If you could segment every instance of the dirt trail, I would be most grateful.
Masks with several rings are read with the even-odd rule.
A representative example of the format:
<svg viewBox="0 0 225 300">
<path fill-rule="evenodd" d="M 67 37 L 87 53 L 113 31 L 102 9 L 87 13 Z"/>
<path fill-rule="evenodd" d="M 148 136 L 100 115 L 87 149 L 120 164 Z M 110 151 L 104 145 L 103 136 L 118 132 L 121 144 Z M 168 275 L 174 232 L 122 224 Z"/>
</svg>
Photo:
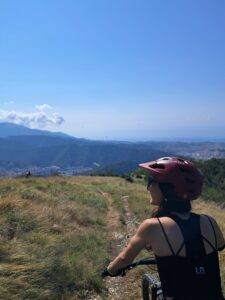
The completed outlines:
<svg viewBox="0 0 225 300">
<path fill-rule="evenodd" d="M 110 195 L 106 193 L 102 193 L 104 197 L 106 197 L 108 204 L 107 224 L 108 228 L 108 239 L 110 243 L 110 251 L 112 260 L 126 245 L 128 240 L 134 233 L 137 227 L 137 221 L 134 215 L 129 210 L 128 196 L 123 196 L 122 199 L 125 213 L 124 217 L 126 225 L 122 226 L 120 220 L 120 216 L 117 210 L 113 206 L 113 201 Z M 107 290 L 102 299 L 113 300 L 127 299 L 128 300 L 136 300 L 141 299 L 141 280 L 140 276 L 137 276 L 137 271 L 132 270 L 124 277 L 110 277 L 106 278 L 106 286 Z"/>
</svg>

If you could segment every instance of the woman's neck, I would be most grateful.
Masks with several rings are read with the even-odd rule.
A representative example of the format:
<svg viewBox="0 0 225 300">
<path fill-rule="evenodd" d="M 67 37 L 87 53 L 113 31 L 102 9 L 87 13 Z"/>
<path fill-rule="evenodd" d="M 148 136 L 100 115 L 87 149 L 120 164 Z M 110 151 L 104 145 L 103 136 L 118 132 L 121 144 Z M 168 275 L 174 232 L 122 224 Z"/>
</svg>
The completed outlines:
<svg viewBox="0 0 225 300">
<path fill-rule="evenodd" d="M 182 219 L 186 220 L 189 219 L 190 215 L 190 212 L 181 213 L 173 211 L 173 212 L 170 213 L 176 215 Z"/>
</svg>

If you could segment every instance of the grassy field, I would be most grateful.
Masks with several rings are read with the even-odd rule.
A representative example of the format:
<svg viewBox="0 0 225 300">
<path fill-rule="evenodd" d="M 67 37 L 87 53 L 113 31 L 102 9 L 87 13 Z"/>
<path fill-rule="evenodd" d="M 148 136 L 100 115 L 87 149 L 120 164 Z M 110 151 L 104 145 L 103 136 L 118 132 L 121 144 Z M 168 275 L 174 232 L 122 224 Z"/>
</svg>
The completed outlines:
<svg viewBox="0 0 225 300">
<path fill-rule="evenodd" d="M 108 204 L 106 194 L 110 195 L 113 200 L 114 209 L 119 211 L 121 228 L 125 227 L 124 220 L 124 210 L 122 197 L 128 196 L 130 210 L 137 218 L 137 225 L 144 219 L 150 216 L 150 208 L 148 204 L 148 195 L 141 179 L 136 179 L 134 183 L 130 183 L 123 179 L 114 177 L 96 177 L 65 177 L 33 178 L 28 179 L 20 178 L 1 178 L 0 183 L 0 299 L 8 300 L 37 299 L 47 300 L 64 299 L 85 299 L 88 293 L 100 294 L 104 289 L 104 282 L 100 278 L 99 273 L 106 258 L 111 256 L 107 234 L 106 217 L 108 209 Z M 194 204 L 194 211 L 208 213 L 215 217 L 225 233 L 224 209 L 212 203 L 200 200 Z M 220 255 L 223 283 L 225 280 L 225 252 Z"/>
</svg>

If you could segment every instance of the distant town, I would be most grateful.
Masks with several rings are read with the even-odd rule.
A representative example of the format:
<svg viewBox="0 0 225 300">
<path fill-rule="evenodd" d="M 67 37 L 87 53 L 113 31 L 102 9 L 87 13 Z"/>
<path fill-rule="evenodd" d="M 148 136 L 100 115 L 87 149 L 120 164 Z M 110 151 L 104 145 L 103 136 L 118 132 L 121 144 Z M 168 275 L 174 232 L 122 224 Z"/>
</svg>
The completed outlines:
<svg viewBox="0 0 225 300">
<path fill-rule="evenodd" d="M 206 160 L 213 158 L 225 158 L 225 144 L 224 139 L 217 141 L 204 141 L 200 138 L 193 141 L 156 141 L 140 142 L 98 141 L 82 139 L 69 136 L 63 133 L 56 133 L 40 130 L 32 129 L 22 126 L 10 123 L 0 123 L 0 176 L 25 176 L 29 174 L 36 176 L 48 176 L 52 175 L 73 176 L 85 174 L 95 174 L 100 172 L 110 174 L 123 174 L 137 168 L 140 162 L 153 160 L 160 157 L 171 156 L 179 156 L 191 159 Z"/>
<path fill-rule="evenodd" d="M 24 169 L 17 168 L 9 170 L 4 170 L 0 168 L 0 176 L 18 177 L 22 177 L 22 176 L 26 177 L 28 173 L 30 177 L 31 176 L 54 176 L 58 175 L 65 176 L 73 176 L 91 173 L 94 169 L 95 168 L 78 166 L 76 167 L 70 167 L 62 168 L 58 166 L 54 166 L 42 167 L 35 166 L 37 167 L 23 168 Z"/>
</svg>

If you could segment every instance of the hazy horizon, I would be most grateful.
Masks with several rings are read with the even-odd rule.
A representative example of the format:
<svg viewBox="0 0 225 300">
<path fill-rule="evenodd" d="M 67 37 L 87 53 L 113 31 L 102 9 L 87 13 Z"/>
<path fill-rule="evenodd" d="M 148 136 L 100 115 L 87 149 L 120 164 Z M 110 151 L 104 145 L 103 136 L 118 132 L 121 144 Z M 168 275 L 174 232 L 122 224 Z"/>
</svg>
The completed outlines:
<svg viewBox="0 0 225 300">
<path fill-rule="evenodd" d="M 43 0 L 37 1 L 18 0 L 1 1 L 0 8 L 0 83 L 0 120 L 23 125 L 33 128 L 63 132 L 80 138 L 108 140 L 140 140 L 186 138 L 225 138 L 225 120 L 224 116 L 225 106 L 225 1 L 219 1 L 171 1 L 126 0 L 104 1 Z"/>
<path fill-rule="evenodd" d="M 139 137 L 135 137 L 129 138 L 130 137 L 118 138 L 119 137 L 112 138 L 108 137 L 102 138 L 91 138 L 83 136 L 79 136 L 69 135 L 68 133 L 61 131 L 51 130 L 47 130 L 50 132 L 55 133 L 59 133 L 68 134 L 68 136 L 76 138 L 80 138 L 93 140 L 110 141 L 132 142 L 161 142 L 159 141 L 166 142 L 225 142 L 225 137 L 223 136 L 173 136 L 167 137 L 159 136 L 144 138 Z M 8 124 L 12 124 L 14 125 L 14 123 L 0 121 L 0 125 L 1 123 Z M 37 130 L 46 130 L 42 128 Z M 28 127 L 26 127 L 31 129 L 33 128 Z M 18 125 L 21 126 L 25 126 L 23 125 Z M 38 128 L 34 128 L 32 129 L 37 129 Z"/>
</svg>

